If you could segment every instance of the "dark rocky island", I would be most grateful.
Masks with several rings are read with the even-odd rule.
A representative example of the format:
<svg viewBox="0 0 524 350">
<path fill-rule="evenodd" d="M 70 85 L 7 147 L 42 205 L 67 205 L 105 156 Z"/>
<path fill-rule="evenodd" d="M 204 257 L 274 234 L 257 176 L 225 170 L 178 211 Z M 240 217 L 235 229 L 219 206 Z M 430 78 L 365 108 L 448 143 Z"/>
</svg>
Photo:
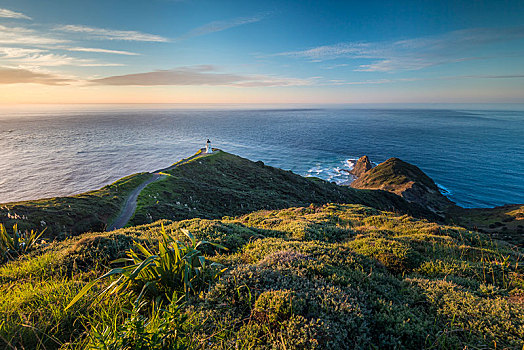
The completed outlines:
<svg viewBox="0 0 524 350">
<path fill-rule="evenodd" d="M 359 189 L 366 189 L 383 190 L 394 193 L 400 196 L 410 203 L 415 203 L 424 207 L 439 215 L 444 216 L 454 204 L 441 193 L 434 181 L 417 167 L 411 164 L 405 162 L 397 158 L 391 158 L 373 168 L 365 171 L 357 171 L 360 175 L 355 181 L 351 183 L 351 187 Z"/>
<path fill-rule="evenodd" d="M 348 172 L 358 178 L 359 177 L 364 173 L 369 170 L 373 167 L 368 157 L 369 156 L 364 155 L 358 159 L 353 169 L 352 169 Z"/>
</svg>

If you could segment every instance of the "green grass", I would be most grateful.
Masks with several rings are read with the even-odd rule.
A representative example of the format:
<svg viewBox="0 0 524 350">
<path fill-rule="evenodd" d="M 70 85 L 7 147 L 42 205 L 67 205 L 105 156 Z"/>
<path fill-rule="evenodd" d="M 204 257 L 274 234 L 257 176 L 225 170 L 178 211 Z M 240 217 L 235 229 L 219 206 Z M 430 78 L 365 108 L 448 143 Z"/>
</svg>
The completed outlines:
<svg viewBox="0 0 524 350">
<path fill-rule="evenodd" d="M 524 205 L 520 205 L 510 205 L 492 208 L 465 209 L 461 208 L 456 208 L 450 214 L 450 221 L 454 222 L 462 226 L 488 234 L 494 238 L 498 239 L 502 239 L 524 248 Z"/>
<path fill-rule="evenodd" d="M 21 228 L 40 228 L 42 219 L 55 241 L 38 246 L 0 266 L 0 348 L 77 349 L 197 348 L 202 349 L 320 349 L 361 348 L 458 349 L 522 349 L 524 336 L 524 281 L 523 256 L 517 247 L 463 227 L 432 222 L 432 213 L 389 192 L 340 187 L 316 178 L 306 178 L 223 152 L 195 159 L 166 172 L 171 176 L 147 186 L 140 196 L 133 224 L 143 224 L 111 232 L 79 233 L 91 230 L 101 230 L 118 212 L 126 195 L 150 175 L 140 174 L 123 179 L 100 190 L 76 196 L 6 204 L 0 210 L 0 220 L 9 224 L 17 220 Z M 456 214 L 454 222 L 473 228 L 476 222 L 486 227 L 518 226 L 523 216 L 520 205 L 489 210 L 469 210 Z M 105 298 L 96 297 L 119 277 L 94 281 L 115 268 L 132 272 L 145 261 L 155 262 L 136 288 L 126 288 Z M 218 263 L 226 268 L 220 279 L 207 279 L 182 300 L 173 296 L 173 290 L 185 295 L 184 283 L 174 283 L 172 276 L 197 276 L 203 266 L 203 259 Z M 139 247 L 145 257 L 135 253 L 131 262 L 122 260 L 132 247 Z M 143 303 L 136 302 L 142 287 L 154 286 L 159 293 L 143 293 Z M 176 258 L 175 246 L 188 251 L 186 260 Z M 84 287 L 86 292 L 70 308 L 66 308 Z M 196 241 L 208 241 L 212 244 L 196 246 Z M 166 242 L 165 231 L 174 233 Z"/>
<path fill-rule="evenodd" d="M 425 215 L 432 216 L 430 212 L 418 206 L 409 204 L 397 196 L 383 191 L 358 190 L 340 186 L 317 179 L 304 178 L 291 172 L 267 166 L 260 162 L 255 162 L 221 151 L 209 156 L 196 159 L 181 165 L 168 172 L 171 176 L 150 185 L 143 190 L 138 198 L 137 209 L 129 225 L 136 225 L 148 223 L 161 219 L 179 220 L 197 217 L 211 219 L 220 218 L 226 215 L 239 215 L 262 209 L 277 209 L 307 205 L 311 203 L 320 204 L 331 202 L 362 204 L 385 210 L 393 210 L 414 215 Z"/>
<path fill-rule="evenodd" d="M 0 223 L 0 264 L 8 260 L 12 260 L 22 255 L 31 251 L 36 245 L 40 243 L 40 238 L 43 234 L 43 231 L 39 233 L 39 232 L 33 230 L 29 231 L 22 231 L 18 230 L 18 226 L 15 223 L 10 234 L 4 225 Z"/>
<path fill-rule="evenodd" d="M 250 348 L 307 349 L 339 349 L 351 344 L 358 348 L 386 348 L 437 349 L 478 348 L 519 349 L 524 345 L 524 275 L 521 252 L 514 246 L 456 226 L 444 226 L 426 220 L 352 204 L 327 204 L 274 210 L 263 210 L 239 216 L 220 219 L 194 219 L 174 222 L 166 221 L 124 229 L 109 233 L 91 233 L 42 247 L 0 268 L 0 346 L 24 348 L 101 348 L 104 342 L 116 348 L 131 344 L 146 344 L 151 348 L 162 348 L 162 339 L 193 348 L 208 349 Z M 162 238 L 162 223 L 182 244 L 192 244 L 182 229 L 192 232 L 196 240 L 206 240 L 228 247 L 226 252 L 211 246 L 202 246 L 202 254 L 228 268 L 220 280 L 192 296 L 183 304 L 172 304 L 162 308 L 151 306 L 133 307 L 134 296 L 125 294 L 94 302 L 94 298 L 107 284 L 102 283 L 69 310 L 63 310 L 81 288 L 112 268 L 110 261 L 123 257 L 136 240 L 155 253 Z"/>
<path fill-rule="evenodd" d="M 358 180 L 354 183 L 361 183 L 369 188 L 379 188 L 383 186 L 401 186 L 411 181 L 415 181 L 432 190 L 438 191 L 438 188 L 432 179 L 425 174 L 416 166 L 405 162 L 397 158 L 391 158 L 386 161 L 373 168 Z"/>
<path fill-rule="evenodd" d="M 129 192 L 135 188 L 149 177 L 150 173 L 139 173 L 121 179 L 98 190 L 92 191 L 69 197 L 60 197 L 28 201 L 8 203 L 0 205 L 0 221 L 9 227 L 15 224 L 22 230 L 41 230 L 46 228 L 45 237 L 61 238 L 89 231 L 103 231 L 107 225 L 118 213 Z"/>
<path fill-rule="evenodd" d="M 351 187 L 362 189 L 380 189 L 394 193 L 402 197 L 409 202 L 420 205 L 438 214 L 442 219 L 446 218 L 449 211 L 455 207 L 454 203 L 441 194 L 438 187 L 432 179 L 416 166 L 405 162 L 397 158 L 391 158 L 386 161 L 371 169 L 363 174 L 357 179 L 351 183 Z"/>
<path fill-rule="evenodd" d="M 66 310 L 70 308 L 75 304 L 95 286 L 97 282 L 112 277 L 117 277 L 116 281 L 112 282 L 110 286 L 101 293 L 99 297 L 105 297 L 115 294 L 133 293 L 136 297 L 135 306 L 139 304 L 142 299 L 154 299 L 158 302 L 173 299 L 177 300 L 183 296 L 187 299 L 191 295 L 199 292 L 208 286 L 210 282 L 219 278 L 222 266 L 207 259 L 201 252 L 202 246 L 207 244 L 220 249 L 227 249 L 218 244 L 205 241 L 197 242 L 193 235 L 186 229 L 180 229 L 190 241 L 188 244 L 175 240 L 172 235 L 168 234 L 162 224 L 161 229 L 161 238 L 158 243 L 158 251 L 154 253 L 142 244 L 134 241 L 134 247 L 126 252 L 127 257 L 115 260 L 111 264 L 128 263 L 122 267 L 117 267 L 89 283 L 79 292 L 67 306 Z"/>
</svg>

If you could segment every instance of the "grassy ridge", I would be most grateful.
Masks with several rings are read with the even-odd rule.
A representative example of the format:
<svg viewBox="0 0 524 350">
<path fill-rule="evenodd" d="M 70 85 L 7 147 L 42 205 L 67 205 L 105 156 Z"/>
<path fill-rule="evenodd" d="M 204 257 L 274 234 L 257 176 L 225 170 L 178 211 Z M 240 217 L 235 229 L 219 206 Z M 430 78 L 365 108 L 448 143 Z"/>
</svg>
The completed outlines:
<svg viewBox="0 0 524 350">
<path fill-rule="evenodd" d="M 502 239 L 520 246 L 524 246 L 524 205 L 520 204 L 508 205 L 492 208 L 483 208 L 465 209 L 456 205 L 439 192 L 438 185 L 417 167 L 396 158 L 391 158 L 384 162 L 364 173 L 350 185 L 359 189 L 380 189 L 397 194 L 409 202 L 419 204 L 439 214 L 447 223 L 456 224 L 470 229 L 489 234 L 496 239 Z"/>
<path fill-rule="evenodd" d="M 524 248 L 524 205 L 509 205 L 492 208 L 477 208 L 473 209 L 455 208 L 450 213 L 450 221 L 454 222 L 459 225 L 485 233 L 497 239 L 501 239 Z"/>
<path fill-rule="evenodd" d="M 391 158 L 360 175 L 355 181 L 351 183 L 351 187 L 361 189 L 380 189 L 394 193 L 402 197 L 409 202 L 418 204 L 438 214 L 443 218 L 447 216 L 448 211 L 455 208 L 455 204 L 441 194 L 438 187 L 434 181 L 416 166 L 405 162 L 397 158 Z"/>
<path fill-rule="evenodd" d="M 117 215 L 128 193 L 149 177 L 150 173 L 140 173 L 125 177 L 98 190 L 92 191 L 69 197 L 59 197 L 29 201 L 8 203 L 0 205 L 0 221 L 9 227 L 18 222 L 19 229 L 46 229 L 46 237 L 63 237 L 68 234 L 77 234 L 89 231 L 99 231 L 104 230 L 109 221 Z"/>
<path fill-rule="evenodd" d="M 458 227 L 448 226 L 359 205 L 325 205 L 261 211 L 218 220 L 195 219 L 176 222 L 163 222 L 182 240 L 186 238 L 178 229 L 186 228 L 198 238 L 218 243 L 230 248 L 225 254 L 209 246 L 205 254 L 229 268 L 219 282 L 212 285 L 208 291 L 194 297 L 180 311 L 184 316 L 176 321 L 186 344 L 203 349 L 224 349 L 235 348 L 338 349 L 353 344 L 357 348 L 493 348 L 522 349 L 524 336 L 524 272 L 521 265 L 522 255 L 513 245 L 490 240 L 487 236 Z M 89 307 L 96 289 L 81 303 L 65 313 L 64 308 L 76 292 L 86 283 L 108 270 L 109 261 L 121 256 L 134 239 L 154 248 L 160 229 L 158 222 L 150 225 L 134 227 L 109 233 L 92 233 L 50 245 L 25 258 L 0 267 L 0 343 L 6 346 L 59 348 L 85 347 L 105 329 L 110 333 L 129 316 L 124 310 L 130 308 L 130 299 L 125 295 L 118 295 L 104 302 L 97 301 Z M 151 321 L 143 332 L 161 332 L 157 323 Z M 144 312 L 141 317 L 154 317 Z"/>
<path fill-rule="evenodd" d="M 288 171 L 266 166 L 261 162 L 255 162 L 221 151 L 213 155 L 197 159 L 181 165 L 168 172 L 170 176 L 163 180 L 150 185 L 140 194 L 136 212 L 129 225 L 136 225 L 148 223 L 161 219 L 179 220 L 196 217 L 212 219 L 230 215 L 239 215 L 262 209 L 276 209 L 307 205 L 311 203 L 322 204 L 330 202 L 362 204 L 380 209 L 400 212 L 420 216 L 426 215 L 431 217 L 432 213 L 416 205 L 411 205 L 398 196 L 382 191 L 359 190 L 340 186 L 315 178 L 305 178 Z"/>
</svg>

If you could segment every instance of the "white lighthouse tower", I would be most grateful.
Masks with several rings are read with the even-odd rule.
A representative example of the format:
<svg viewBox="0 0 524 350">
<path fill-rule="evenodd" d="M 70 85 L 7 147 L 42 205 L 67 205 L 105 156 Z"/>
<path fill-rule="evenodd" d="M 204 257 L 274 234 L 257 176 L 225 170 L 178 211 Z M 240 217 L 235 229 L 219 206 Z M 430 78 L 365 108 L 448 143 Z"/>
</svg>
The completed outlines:
<svg viewBox="0 0 524 350">
<path fill-rule="evenodd" d="M 204 152 L 208 153 L 212 153 L 211 141 L 208 139 L 206 143 L 206 151 Z"/>
</svg>

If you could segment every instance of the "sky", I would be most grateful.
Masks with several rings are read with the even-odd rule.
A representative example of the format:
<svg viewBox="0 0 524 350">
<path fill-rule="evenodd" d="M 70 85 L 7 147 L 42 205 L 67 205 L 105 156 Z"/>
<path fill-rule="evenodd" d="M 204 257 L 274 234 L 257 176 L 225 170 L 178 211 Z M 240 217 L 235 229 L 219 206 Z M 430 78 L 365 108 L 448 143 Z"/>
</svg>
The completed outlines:
<svg viewBox="0 0 524 350">
<path fill-rule="evenodd" d="M 0 0 L 0 104 L 55 103 L 299 103 L 310 104 L 411 103 L 524 103 L 524 1 L 440 0 L 293 1 L 149 0 Z"/>
</svg>

